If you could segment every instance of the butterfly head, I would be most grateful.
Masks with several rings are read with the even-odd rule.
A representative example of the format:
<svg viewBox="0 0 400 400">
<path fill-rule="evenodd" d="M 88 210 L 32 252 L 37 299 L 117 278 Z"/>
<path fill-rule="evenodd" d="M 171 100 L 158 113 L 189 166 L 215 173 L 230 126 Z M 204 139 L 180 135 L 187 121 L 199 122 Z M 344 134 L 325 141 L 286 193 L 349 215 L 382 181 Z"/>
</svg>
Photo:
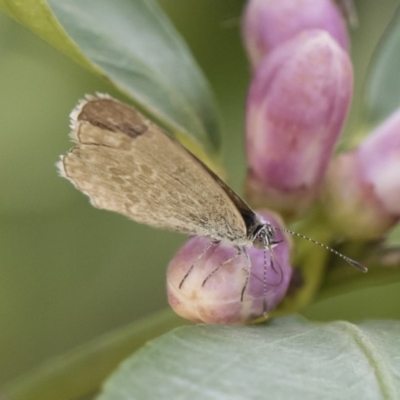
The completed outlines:
<svg viewBox="0 0 400 400">
<path fill-rule="evenodd" d="M 254 231 L 252 241 L 254 248 L 259 249 L 264 249 L 277 244 L 281 241 L 277 241 L 275 237 L 275 232 L 273 227 L 268 223 L 263 223 L 258 225 Z"/>
</svg>

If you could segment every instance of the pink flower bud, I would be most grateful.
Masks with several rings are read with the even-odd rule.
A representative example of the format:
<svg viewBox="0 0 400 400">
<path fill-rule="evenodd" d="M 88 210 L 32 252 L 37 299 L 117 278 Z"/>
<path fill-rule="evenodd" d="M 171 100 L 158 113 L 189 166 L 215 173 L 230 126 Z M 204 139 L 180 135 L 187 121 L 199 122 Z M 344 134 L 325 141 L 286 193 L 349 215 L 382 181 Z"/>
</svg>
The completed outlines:
<svg viewBox="0 0 400 400">
<path fill-rule="evenodd" d="M 237 324 L 250 322 L 274 310 L 285 295 L 292 275 L 292 271 L 289 261 L 290 243 L 284 234 L 277 230 L 276 239 L 283 241 L 273 248 L 275 259 L 271 267 L 271 254 L 267 251 L 247 248 L 248 253 L 251 264 L 251 273 L 248 275 L 249 263 L 244 253 L 235 257 L 237 251 L 232 245 L 225 243 L 214 244 L 205 251 L 211 239 L 200 237 L 191 237 L 177 253 L 167 269 L 167 287 L 169 303 L 176 313 L 192 321 L 214 324 Z M 272 213 L 263 212 L 263 216 L 267 217 L 271 224 L 277 227 L 281 226 L 277 217 L 272 217 Z M 266 257 L 266 269 L 263 258 Z M 189 274 L 184 278 L 190 269 Z"/>
<path fill-rule="evenodd" d="M 249 0 L 243 18 L 243 33 L 245 45 L 253 68 L 255 68 L 260 62 L 272 49 L 286 41 L 293 38 L 299 33 L 305 30 L 312 29 L 319 29 L 327 31 L 340 45 L 343 49 L 347 51 L 349 47 L 349 41 L 345 23 L 340 11 L 333 0 Z"/>
<path fill-rule="evenodd" d="M 377 196 L 371 183 L 365 180 L 362 166 L 358 157 L 358 153 L 355 151 L 350 153 L 337 156 L 333 161 L 330 167 L 326 178 L 324 191 L 321 202 L 332 227 L 339 234 L 349 238 L 361 240 L 371 240 L 380 238 L 396 220 L 384 209 L 383 205 Z"/>
<path fill-rule="evenodd" d="M 327 176 L 322 203 L 328 215 L 332 225 L 341 233 L 349 237 L 357 239 L 379 239 L 399 220 L 400 214 L 400 109 L 393 116 L 386 121 L 364 140 L 359 148 L 349 153 L 336 157 L 329 169 Z"/>
<path fill-rule="evenodd" d="M 278 47 L 259 65 L 252 81 L 247 101 L 246 126 L 248 173 L 246 185 L 247 198 L 255 207 L 269 207 L 288 216 L 295 216 L 304 213 L 318 193 L 319 186 L 326 171 L 331 155 L 347 114 L 352 92 L 352 66 L 348 56 L 326 32 L 316 30 L 303 32 L 295 38 Z"/>
<path fill-rule="evenodd" d="M 387 211 L 395 215 L 400 215 L 400 108 L 387 120 L 370 135 L 361 145 L 359 149 L 359 158 L 365 175 L 365 179 L 373 185 L 375 193 L 385 207 Z"/>
</svg>

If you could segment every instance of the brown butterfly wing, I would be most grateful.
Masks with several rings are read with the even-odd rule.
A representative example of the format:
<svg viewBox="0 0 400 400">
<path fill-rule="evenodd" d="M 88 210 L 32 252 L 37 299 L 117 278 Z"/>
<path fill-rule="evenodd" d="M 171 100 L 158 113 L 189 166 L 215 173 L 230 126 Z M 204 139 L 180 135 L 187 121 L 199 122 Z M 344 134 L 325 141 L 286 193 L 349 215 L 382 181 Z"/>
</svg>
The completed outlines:
<svg viewBox="0 0 400 400">
<path fill-rule="evenodd" d="M 229 188 L 214 174 L 182 146 L 133 108 L 108 97 L 91 97 L 88 101 L 82 102 L 72 115 L 72 139 L 78 143 L 66 156 L 62 157 L 59 166 L 61 174 L 67 178 L 80 190 L 88 196 L 95 207 L 121 213 L 138 222 L 191 235 L 207 236 L 217 239 L 226 239 L 236 243 L 244 243 L 247 239 L 247 230 L 245 222 Z"/>
</svg>

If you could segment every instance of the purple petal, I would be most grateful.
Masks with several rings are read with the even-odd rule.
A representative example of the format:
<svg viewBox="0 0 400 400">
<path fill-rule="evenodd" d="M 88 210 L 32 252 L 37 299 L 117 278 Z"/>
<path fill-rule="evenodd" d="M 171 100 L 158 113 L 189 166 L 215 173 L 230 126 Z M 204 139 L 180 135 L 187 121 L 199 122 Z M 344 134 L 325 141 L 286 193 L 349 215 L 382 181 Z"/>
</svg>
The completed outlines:
<svg viewBox="0 0 400 400">
<path fill-rule="evenodd" d="M 326 30 L 340 45 L 346 52 L 349 47 L 349 40 L 344 19 L 334 1 L 329 0 L 250 0 L 247 4 L 243 19 L 243 35 L 246 48 L 253 67 L 254 69 L 261 61 L 272 49 L 288 40 L 292 39 L 299 33 L 305 30 L 314 29 Z"/>
<path fill-rule="evenodd" d="M 387 211 L 384 205 L 375 192 L 374 185 L 366 179 L 365 172 L 361 162 L 357 150 L 349 153 L 339 155 L 333 160 L 328 172 L 324 186 L 321 204 L 332 227 L 339 235 L 358 240 L 375 240 L 381 238 L 395 222 L 399 219 Z"/>
<path fill-rule="evenodd" d="M 352 66 L 348 56 L 327 33 L 320 31 L 308 31 L 278 47 L 259 65 L 251 85 L 247 101 L 246 120 L 247 155 L 248 162 L 247 195 L 251 203 L 258 207 L 263 206 L 270 207 L 287 215 L 300 214 L 306 210 L 318 192 L 319 186 L 325 173 L 336 142 L 346 117 L 352 93 Z"/>
<path fill-rule="evenodd" d="M 395 215 L 400 215 L 400 108 L 388 119 L 372 133 L 368 137 L 361 145 L 359 149 L 359 158 L 365 175 L 365 179 L 373 185 L 376 194 L 384 205 L 387 211 Z"/>
</svg>

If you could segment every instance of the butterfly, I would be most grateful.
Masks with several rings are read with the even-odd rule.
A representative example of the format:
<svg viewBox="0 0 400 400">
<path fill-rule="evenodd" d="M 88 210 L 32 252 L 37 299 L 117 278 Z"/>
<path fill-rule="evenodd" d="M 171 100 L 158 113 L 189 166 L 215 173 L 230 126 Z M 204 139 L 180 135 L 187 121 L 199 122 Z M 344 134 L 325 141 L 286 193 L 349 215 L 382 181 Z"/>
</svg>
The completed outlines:
<svg viewBox="0 0 400 400">
<path fill-rule="evenodd" d="M 71 138 L 76 144 L 67 155 L 62 156 L 58 164 L 60 175 L 71 181 L 77 189 L 88 195 L 93 206 L 102 209 L 118 212 L 137 222 L 190 235 L 209 237 L 214 242 L 228 242 L 239 249 L 249 247 L 273 251 L 272 247 L 279 244 L 275 236 L 276 230 L 284 231 L 311 241 L 326 248 L 363 272 L 368 271 L 365 266 L 314 240 L 287 229 L 275 227 L 261 219 L 254 210 L 221 179 L 201 161 L 176 140 L 134 108 L 106 95 L 87 96 L 85 100 L 80 101 L 71 114 Z"/>
</svg>

